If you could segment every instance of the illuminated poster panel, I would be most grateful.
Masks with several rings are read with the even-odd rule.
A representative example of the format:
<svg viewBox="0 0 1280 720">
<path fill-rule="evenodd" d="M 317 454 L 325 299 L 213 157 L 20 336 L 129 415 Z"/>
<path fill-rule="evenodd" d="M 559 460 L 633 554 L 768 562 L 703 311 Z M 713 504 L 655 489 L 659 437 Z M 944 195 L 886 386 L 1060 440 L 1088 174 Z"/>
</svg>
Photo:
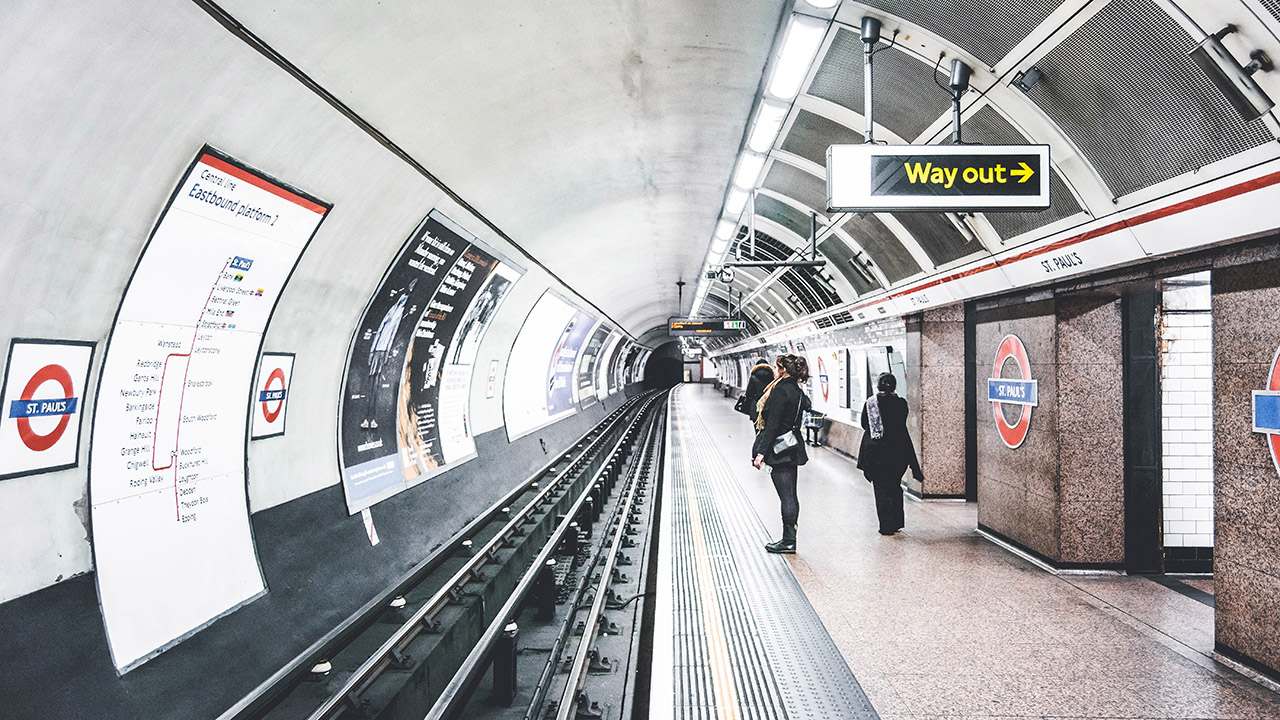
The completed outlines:
<svg viewBox="0 0 1280 720">
<path fill-rule="evenodd" d="M 35 339 L 15 339 L 11 343 L 5 369 L 3 389 L 0 393 L 0 478 L 21 476 L 74 467 L 78 464 L 80 431 L 84 394 L 96 343 Z"/>
<path fill-rule="evenodd" d="M 576 407 L 577 380 L 575 372 L 579 355 L 595 323 L 595 318 L 576 310 L 560 333 L 560 339 L 552 354 L 547 377 L 547 411 L 549 416 L 557 416 Z"/>
<path fill-rule="evenodd" d="M 597 400 L 597 370 L 600 356 L 604 349 L 604 345 L 611 333 L 610 329 L 601 324 L 595 330 L 579 358 L 577 388 L 575 400 L 585 407 L 595 404 Z"/>
<path fill-rule="evenodd" d="M 548 291 L 542 295 L 527 316 L 516 338 L 508 359 L 503 387 L 503 410 L 508 439 L 513 440 L 572 414 L 576 410 L 572 400 L 574 362 L 594 320 Z"/>
<path fill-rule="evenodd" d="M 263 335 L 277 301 L 298 259 L 331 208 L 206 146 L 188 169 L 157 223 L 125 291 L 106 349 L 92 424 L 89 481 L 96 579 L 108 640 L 116 670 L 123 673 L 265 591 L 250 530 L 246 485 L 246 444 L 255 367 Z"/>
<path fill-rule="evenodd" d="M 353 514 L 476 456 L 469 421 L 471 368 L 478 345 L 502 300 L 521 273 L 446 217 L 433 210 L 412 234 L 366 308 L 352 342 L 345 375 L 339 427 L 339 446 L 348 511 Z"/>
<path fill-rule="evenodd" d="M 595 377 L 596 398 L 602 401 L 612 393 L 609 382 L 609 361 L 612 357 L 616 347 L 620 344 L 623 336 L 617 333 L 611 333 L 607 339 L 595 364 Z"/>
<path fill-rule="evenodd" d="M 616 346 L 609 362 L 609 391 L 611 395 L 621 391 L 624 386 L 625 362 L 628 350 L 632 344 L 628 341 L 622 341 Z"/>
</svg>

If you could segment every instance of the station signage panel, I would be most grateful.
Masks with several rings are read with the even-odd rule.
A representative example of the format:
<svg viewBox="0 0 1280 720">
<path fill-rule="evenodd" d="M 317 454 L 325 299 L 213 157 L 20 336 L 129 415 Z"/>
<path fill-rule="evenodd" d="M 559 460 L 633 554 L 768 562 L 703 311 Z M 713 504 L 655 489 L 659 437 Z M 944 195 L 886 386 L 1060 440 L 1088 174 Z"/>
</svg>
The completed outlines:
<svg viewBox="0 0 1280 720">
<path fill-rule="evenodd" d="M 89 493 L 96 577 L 107 637 L 117 672 L 125 672 L 267 590 L 257 559 L 249 516 L 246 480 L 246 448 L 253 408 L 266 408 L 282 426 L 288 377 L 256 386 L 254 370 L 273 310 L 296 265 L 331 206 L 211 148 L 203 148 L 179 182 L 155 226 L 125 290 L 105 352 L 93 414 L 89 466 Z"/>
<path fill-rule="evenodd" d="M 988 401 L 992 403 L 996 428 L 1003 443 L 1011 449 L 1016 449 L 1027 439 L 1033 407 L 1038 406 L 1038 384 L 1031 376 L 1031 369 L 1025 346 L 1016 335 L 1007 335 L 1002 340 L 997 351 L 991 376 L 988 380 Z M 1003 405 L 1013 405 L 1019 407 L 1017 421 L 1011 422 L 1004 416 Z M 1006 364 L 1012 364 L 1017 377 L 1006 377 L 1004 373 Z"/>
<path fill-rule="evenodd" d="M 747 329 L 745 320 L 719 319 L 670 319 L 669 324 L 669 336 L 722 336 L 739 334 Z"/>
<path fill-rule="evenodd" d="M 1265 435 L 1272 459 L 1279 473 L 1280 471 L 1280 349 L 1278 349 L 1270 370 L 1265 390 L 1253 390 L 1252 395 L 1252 404 L 1253 432 Z"/>
<path fill-rule="evenodd" d="M 0 399 L 0 478 L 15 477 L 74 467 L 78 464 L 80 427 L 85 390 L 95 346 L 94 342 L 62 341 L 35 339 L 16 339 L 11 342 Z"/>
<path fill-rule="evenodd" d="M 827 210 L 838 212 L 968 211 L 975 212 L 1044 210 L 1050 206 L 1050 161 L 1048 145 L 986 146 L 899 146 L 865 144 L 861 145 L 831 145 L 827 152 Z"/>
</svg>

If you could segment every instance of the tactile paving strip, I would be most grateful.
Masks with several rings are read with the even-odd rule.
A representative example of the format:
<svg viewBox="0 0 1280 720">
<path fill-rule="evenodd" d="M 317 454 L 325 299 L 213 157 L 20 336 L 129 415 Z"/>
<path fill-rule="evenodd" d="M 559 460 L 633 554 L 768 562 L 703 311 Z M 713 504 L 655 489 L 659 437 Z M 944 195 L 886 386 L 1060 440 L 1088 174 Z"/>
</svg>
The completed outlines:
<svg viewBox="0 0 1280 720">
<path fill-rule="evenodd" d="M 672 455 L 665 493 L 672 503 L 673 580 L 675 599 L 674 656 L 677 707 L 673 717 L 691 720 L 707 718 L 847 718 L 861 720 L 879 718 L 782 557 L 767 555 L 760 546 L 769 539 L 762 524 L 729 472 L 726 462 L 699 419 L 679 412 L 678 394 L 668 444 Z M 711 654 L 716 652 L 721 635 L 730 670 L 729 677 L 715 678 Z M 697 585 L 709 566 L 714 582 L 713 595 Z M 734 694 L 734 708 L 725 708 L 717 691 Z M 713 596 L 716 606 L 709 615 L 705 602 Z M 698 552 L 704 553 L 702 573 L 698 567 Z M 722 627 L 708 628 L 708 620 Z"/>
</svg>

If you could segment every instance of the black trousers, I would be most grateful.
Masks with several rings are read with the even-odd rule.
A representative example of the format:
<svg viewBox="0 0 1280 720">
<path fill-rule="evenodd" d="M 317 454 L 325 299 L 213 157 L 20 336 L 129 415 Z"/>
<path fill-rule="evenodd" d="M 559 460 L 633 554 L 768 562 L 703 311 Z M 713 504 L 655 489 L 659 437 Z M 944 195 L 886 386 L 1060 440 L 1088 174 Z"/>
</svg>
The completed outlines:
<svg viewBox="0 0 1280 720">
<path fill-rule="evenodd" d="M 782 522 L 784 526 L 795 526 L 798 522 L 799 506 L 797 488 L 798 466 L 794 464 L 782 464 L 771 467 L 771 477 L 776 491 L 780 499 Z"/>
<path fill-rule="evenodd" d="M 890 477 L 871 477 L 874 492 L 880 532 L 894 532 L 904 527 L 904 518 L 903 497 L 901 485 L 901 477 L 894 478 Z"/>
</svg>

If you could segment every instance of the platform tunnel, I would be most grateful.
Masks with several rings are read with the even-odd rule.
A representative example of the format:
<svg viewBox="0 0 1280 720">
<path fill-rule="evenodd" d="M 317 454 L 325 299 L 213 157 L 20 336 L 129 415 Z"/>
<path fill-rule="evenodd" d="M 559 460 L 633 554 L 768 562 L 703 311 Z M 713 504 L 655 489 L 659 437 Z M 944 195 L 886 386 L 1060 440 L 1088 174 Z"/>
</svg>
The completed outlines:
<svg viewBox="0 0 1280 720">
<path fill-rule="evenodd" d="M 1280 5 L 1269 0 L 1003 0 L 987 3 L 826 0 L 576 3 L 255 3 L 242 0 L 63 4 L 16 0 L 0 25 L 0 337 L 5 342 L 0 437 L 0 717 L 220 717 L 397 582 L 501 497 L 632 399 L 653 388 L 696 386 L 732 406 L 756 362 L 804 355 L 822 442 L 833 456 L 854 459 L 863 436 L 858 414 L 880 371 L 897 375 L 926 480 L 904 482 L 914 500 L 977 507 L 973 534 L 1054 573 L 1209 577 L 1213 600 L 1212 657 L 1275 687 L 1280 681 L 1280 368 L 1280 121 L 1268 101 L 1280 97 Z M 956 59 L 973 71 L 960 105 L 961 144 L 1047 146 L 1050 207 L 1038 212 L 829 211 L 826 154 L 831 145 L 955 145 L 948 71 Z M 736 335 L 672 338 L 669 319 L 738 318 L 747 328 Z M 1034 380 L 1035 404 L 992 401 L 991 385 Z M 1209 42 L 1237 66 L 1224 82 L 1195 50 Z M 874 50 L 872 112 L 865 106 L 865 49 Z M 880 41 L 863 47 L 863 19 L 880 22 Z"/>
</svg>

